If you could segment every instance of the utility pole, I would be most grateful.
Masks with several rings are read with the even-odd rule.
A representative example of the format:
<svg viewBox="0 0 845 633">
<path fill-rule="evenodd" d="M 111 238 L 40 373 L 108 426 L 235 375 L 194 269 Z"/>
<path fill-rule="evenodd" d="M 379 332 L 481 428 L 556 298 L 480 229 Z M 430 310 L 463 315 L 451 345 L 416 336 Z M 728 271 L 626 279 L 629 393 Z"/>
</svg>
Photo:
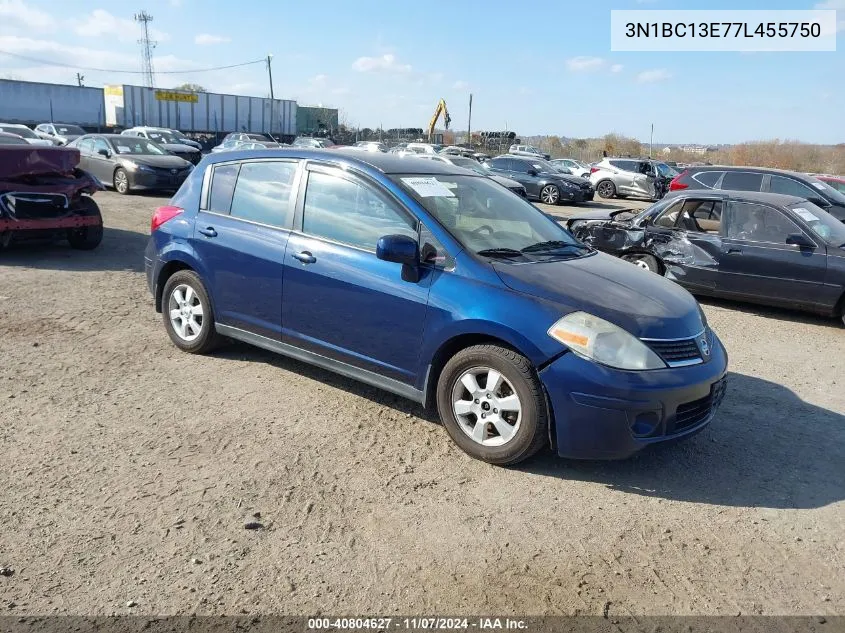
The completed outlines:
<svg viewBox="0 0 845 633">
<path fill-rule="evenodd" d="M 77 72 L 76 75 L 77 80 L 79 88 L 84 86 L 83 82 L 84 78 L 84 76 Z"/>
<path fill-rule="evenodd" d="M 272 59 L 272 54 L 268 54 L 266 59 L 269 79 L 270 91 L 270 100 L 271 98 L 270 107 L 270 135 L 272 139 L 273 126 L 274 114 L 274 91 L 273 84 L 271 63 Z"/>
<path fill-rule="evenodd" d="M 651 126 L 650 147 L 649 154 L 649 158 L 653 158 L 653 139 L 654 125 L 652 122 Z"/>
<path fill-rule="evenodd" d="M 149 23 L 153 20 L 153 16 L 149 15 L 146 11 L 142 10 L 141 12 L 134 15 L 134 20 L 142 25 L 143 33 L 143 37 L 137 41 L 142 45 L 143 67 L 144 78 L 146 86 L 151 88 L 155 86 L 152 52 L 157 43 L 150 39 L 149 30 Z"/>
<path fill-rule="evenodd" d="M 472 148 L 471 137 L 471 124 L 472 104 L 473 96 L 470 92 L 469 99 L 468 119 L 467 138 L 467 147 L 471 149 Z"/>
</svg>

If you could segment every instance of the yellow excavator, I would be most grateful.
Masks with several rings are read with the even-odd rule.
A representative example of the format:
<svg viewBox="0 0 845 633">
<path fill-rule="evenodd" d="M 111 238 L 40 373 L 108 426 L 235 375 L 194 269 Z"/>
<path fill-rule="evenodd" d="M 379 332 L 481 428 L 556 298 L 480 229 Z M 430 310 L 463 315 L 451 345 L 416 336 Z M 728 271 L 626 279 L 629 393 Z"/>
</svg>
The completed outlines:
<svg viewBox="0 0 845 633">
<path fill-rule="evenodd" d="M 428 141 L 432 142 L 435 127 L 439 118 L 442 113 L 445 126 L 447 130 L 449 129 L 451 118 L 448 111 L 445 100 L 441 98 L 438 103 L 434 113 L 429 123 L 427 130 Z"/>
</svg>

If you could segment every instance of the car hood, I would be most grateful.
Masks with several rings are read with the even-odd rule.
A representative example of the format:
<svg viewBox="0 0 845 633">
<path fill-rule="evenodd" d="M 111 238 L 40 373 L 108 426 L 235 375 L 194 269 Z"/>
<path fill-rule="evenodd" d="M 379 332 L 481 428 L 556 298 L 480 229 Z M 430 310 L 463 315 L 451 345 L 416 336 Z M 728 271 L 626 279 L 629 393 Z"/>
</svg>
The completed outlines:
<svg viewBox="0 0 845 633">
<path fill-rule="evenodd" d="M 199 151 L 196 148 L 188 145 L 182 144 L 169 143 L 160 144 L 166 151 L 187 153 Z"/>
<path fill-rule="evenodd" d="M 514 290 L 559 304 L 562 316 L 574 311 L 585 311 L 611 322 L 640 338 L 672 339 L 692 337 L 700 333 L 704 327 L 699 307 L 692 295 L 676 284 L 658 275 L 603 253 L 597 253 L 571 260 L 526 264 L 495 261 L 493 267 L 505 285 Z"/>
<path fill-rule="evenodd" d="M 191 163 L 177 156 L 169 155 L 151 155 L 140 154 L 136 155 L 118 155 L 119 159 L 137 164 L 141 164 L 153 167 L 166 168 L 183 168 Z"/>
<path fill-rule="evenodd" d="M 508 188 L 521 188 L 524 186 L 522 184 L 514 180 L 501 176 L 493 174 L 487 176 L 499 184 L 504 186 Z"/>
</svg>

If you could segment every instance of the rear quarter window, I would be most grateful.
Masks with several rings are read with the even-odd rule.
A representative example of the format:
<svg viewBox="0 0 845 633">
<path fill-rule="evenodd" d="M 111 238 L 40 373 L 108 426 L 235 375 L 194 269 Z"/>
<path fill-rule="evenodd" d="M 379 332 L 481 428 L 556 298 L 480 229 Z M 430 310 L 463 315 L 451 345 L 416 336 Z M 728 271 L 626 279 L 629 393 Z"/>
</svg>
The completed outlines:
<svg viewBox="0 0 845 633">
<path fill-rule="evenodd" d="M 235 164 L 228 164 L 216 166 L 213 171 L 208 206 L 208 210 L 216 213 L 229 214 L 231 207 L 235 186 L 237 180 L 239 165 Z"/>
<path fill-rule="evenodd" d="M 716 184 L 719 180 L 719 178 L 726 172 L 714 171 L 704 171 L 692 175 L 692 180 L 707 188 L 715 188 Z"/>
</svg>

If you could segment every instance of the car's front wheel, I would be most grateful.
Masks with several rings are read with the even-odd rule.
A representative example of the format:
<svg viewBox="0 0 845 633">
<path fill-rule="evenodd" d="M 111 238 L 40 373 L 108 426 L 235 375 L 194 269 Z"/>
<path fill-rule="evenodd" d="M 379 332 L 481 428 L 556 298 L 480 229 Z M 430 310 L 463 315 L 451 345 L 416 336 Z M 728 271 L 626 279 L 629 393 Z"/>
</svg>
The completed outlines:
<svg viewBox="0 0 845 633">
<path fill-rule="evenodd" d="M 127 172 L 122 168 L 117 168 L 114 173 L 113 180 L 113 186 L 118 193 L 124 195 L 130 193 L 130 186 Z"/>
<path fill-rule="evenodd" d="M 540 196 L 540 201 L 545 204 L 552 205 L 558 204 L 560 197 L 560 191 L 556 185 L 548 184 L 541 189 Z"/>
<path fill-rule="evenodd" d="M 437 402 L 440 418 L 454 442 L 473 458 L 497 465 L 512 465 L 524 460 L 536 453 L 547 443 L 548 414 L 541 384 L 536 371 L 528 359 L 513 350 L 495 345 L 480 345 L 464 349 L 447 362 L 439 378 L 437 389 Z"/>
<path fill-rule="evenodd" d="M 200 354 L 209 352 L 218 344 L 219 337 L 215 330 L 214 317 L 207 291 L 198 275 L 190 270 L 181 270 L 173 274 L 167 281 L 163 291 L 162 310 L 165 327 L 173 343 L 180 349 L 189 353 Z"/>
</svg>

